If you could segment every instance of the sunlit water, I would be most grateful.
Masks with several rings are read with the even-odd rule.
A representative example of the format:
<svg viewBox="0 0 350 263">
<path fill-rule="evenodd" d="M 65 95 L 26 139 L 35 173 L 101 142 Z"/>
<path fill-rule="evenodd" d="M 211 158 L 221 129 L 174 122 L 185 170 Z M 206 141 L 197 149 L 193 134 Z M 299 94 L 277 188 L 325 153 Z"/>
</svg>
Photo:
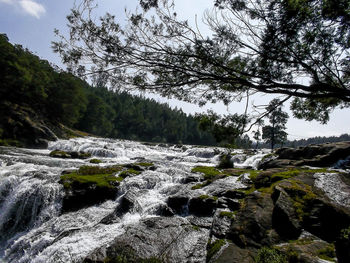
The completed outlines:
<svg viewBox="0 0 350 263">
<path fill-rule="evenodd" d="M 180 191 L 189 191 L 195 183 L 183 184 L 184 179 L 189 176 L 193 176 L 191 170 L 194 166 L 203 165 L 216 165 L 219 159 L 219 155 L 224 149 L 197 147 L 191 146 L 179 147 L 175 146 L 165 147 L 154 145 L 145 145 L 137 142 L 95 138 L 81 138 L 69 140 L 61 140 L 50 143 L 48 150 L 20 149 L 16 148 L 0 147 L 0 262 L 40 262 L 44 263 L 53 262 L 79 262 L 97 248 L 109 243 L 119 235 L 123 234 L 126 226 L 136 223 L 141 219 L 157 215 L 160 207 L 166 204 L 167 197 Z M 60 159 L 49 157 L 50 151 L 57 149 L 67 151 L 82 151 L 91 153 L 93 158 L 97 158 L 103 161 L 102 165 L 124 164 L 139 161 L 153 162 L 157 168 L 155 171 L 146 171 L 138 176 L 126 178 L 119 186 L 120 190 L 118 196 L 113 200 L 106 201 L 100 204 L 68 213 L 61 213 L 64 190 L 59 182 L 62 171 L 77 168 L 82 165 L 90 165 L 89 160 L 69 159 Z M 135 192 L 134 208 L 107 226 L 99 222 L 115 211 L 122 196 L 131 191 Z M 192 190 L 193 195 L 213 193 L 218 188 L 228 185 L 231 189 L 245 186 L 234 177 L 229 177 L 216 181 L 213 185 L 196 190 Z M 258 163 L 266 153 L 259 153 L 249 156 L 238 150 L 233 158 L 236 167 L 256 167 Z"/>
</svg>

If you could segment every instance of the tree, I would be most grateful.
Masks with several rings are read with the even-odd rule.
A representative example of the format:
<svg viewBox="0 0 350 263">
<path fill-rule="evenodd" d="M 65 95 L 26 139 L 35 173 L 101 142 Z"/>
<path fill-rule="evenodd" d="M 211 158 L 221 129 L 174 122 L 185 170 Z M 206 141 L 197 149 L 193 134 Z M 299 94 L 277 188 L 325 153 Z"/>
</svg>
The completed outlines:
<svg viewBox="0 0 350 263">
<path fill-rule="evenodd" d="M 295 117 L 310 120 L 317 120 L 323 123 L 328 121 L 330 111 L 337 107 L 349 107 L 350 99 L 350 2 L 346 0 L 333 1 L 329 0 L 215 0 L 212 9 L 206 12 L 204 19 L 211 33 L 204 35 L 196 27 L 192 28 L 188 22 L 179 19 L 172 6 L 172 1 L 160 0 L 140 0 L 141 10 L 128 15 L 128 25 L 124 26 L 117 23 L 114 16 L 108 13 L 98 20 L 93 21 L 94 0 L 84 0 L 82 4 L 74 7 L 68 16 L 69 40 L 56 31 L 60 39 L 53 43 L 53 50 L 59 53 L 70 70 L 81 76 L 104 72 L 108 78 L 109 85 L 117 89 L 124 88 L 135 88 L 154 91 L 164 96 L 170 96 L 201 105 L 209 101 L 213 102 L 220 101 L 226 104 L 234 100 L 240 101 L 245 97 L 256 93 L 277 94 L 284 96 L 280 103 L 292 98 L 291 108 Z M 252 116 L 245 115 L 246 119 L 254 123 Z M 266 115 L 262 114 L 254 117 L 261 118 Z"/>
<path fill-rule="evenodd" d="M 287 133 L 285 132 L 286 128 L 286 124 L 288 119 L 288 115 L 287 113 L 282 111 L 282 108 L 278 99 L 273 99 L 270 103 L 266 108 L 267 112 L 269 112 L 268 116 L 270 124 L 271 125 L 264 126 L 262 129 L 262 138 L 266 140 L 266 143 L 270 143 L 271 147 L 272 150 L 276 144 L 283 144 L 287 139 Z"/>
</svg>

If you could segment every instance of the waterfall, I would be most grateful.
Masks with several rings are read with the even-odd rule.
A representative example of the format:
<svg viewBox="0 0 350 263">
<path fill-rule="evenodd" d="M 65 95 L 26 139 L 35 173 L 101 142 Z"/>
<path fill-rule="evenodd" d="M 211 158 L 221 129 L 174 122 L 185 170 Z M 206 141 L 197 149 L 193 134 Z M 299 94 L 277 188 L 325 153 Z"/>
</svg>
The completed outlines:
<svg viewBox="0 0 350 263">
<path fill-rule="evenodd" d="M 14 262 L 19 263 L 81 262 L 88 254 L 106 245 L 125 232 L 128 226 L 136 224 L 141 220 L 151 217 L 158 216 L 164 207 L 169 196 L 182 192 L 190 192 L 194 195 L 213 194 L 219 188 L 231 189 L 245 186 L 236 178 L 223 178 L 208 186 L 195 190 L 190 189 L 196 182 L 185 184 L 186 178 L 196 176 L 190 171 L 194 167 L 200 165 L 215 166 L 218 162 L 220 152 L 225 151 L 216 148 L 188 146 L 184 147 L 165 147 L 161 145 L 148 145 L 136 142 L 89 137 L 51 142 L 47 150 L 22 149 L 7 147 L 0 147 L 0 262 L 10 263 Z M 76 159 L 59 159 L 50 157 L 49 153 L 53 150 L 90 152 L 93 158 L 98 158 L 103 162 L 98 166 L 133 163 L 138 161 L 151 162 L 156 166 L 156 170 L 147 170 L 138 175 L 125 178 L 120 184 L 118 194 L 114 200 L 108 200 L 98 204 L 67 213 L 61 211 L 64 190 L 60 182 L 61 173 L 65 170 L 78 168 L 83 165 L 97 165 L 89 163 L 89 159 L 82 160 Z M 244 157 L 239 163 L 235 163 L 235 167 L 256 167 L 257 162 L 263 157 L 264 152 L 247 158 L 242 151 L 236 151 Z M 118 212 L 126 198 L 132 203 L 127 211 Z"/>
</svg>

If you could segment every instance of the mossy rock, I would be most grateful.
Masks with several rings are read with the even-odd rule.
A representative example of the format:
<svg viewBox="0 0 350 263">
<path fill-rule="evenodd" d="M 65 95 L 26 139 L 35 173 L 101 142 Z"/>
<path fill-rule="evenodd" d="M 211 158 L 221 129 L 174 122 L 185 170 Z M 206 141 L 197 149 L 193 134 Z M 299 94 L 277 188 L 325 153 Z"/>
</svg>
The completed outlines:
<svg viewBox="0 0 350 263">
<path fill-rule="evenodd" d="M 225 239 L 218 239 L 212 242 L 211 238 L 208 242 L 207 247 L 207 262 L 211 262 L 209 261 L 220 251 L 223 246 L 227 243 Z"/>
<path fill-rule="evenodd" d="M 63 212 L 78 210 L 83 207 L 99 203 L 106 200 L 115 198 L 118 191 L 117 187 L 124 178 L 114 175 L 122 170 L 121 166 L 100 167 L 98 166 L 82 166 L 76 171 L 64 174 L 61 177 L 60 183 L 63 184 L 65 191 L 65 196 L 63 202 Z"/>
<path fill-rule="evenodd" d="M 97 164 L 102 163 L 102 161 L 98 159 L 91 159 L 89 162 L 93 164 Z"/>
<path fill-rule="evenodd" d="M 91 157 L 91 154 L 83 151 L 78 152 L 72 151 L 74 152 L 69 152 L 58 150 L 54 150 L 50 152 L 49 156 L 55 158 L 65 158 L 82 159 L 86 159 Z"/>
<path fill-rule="evenodd" d="M 127 177 L 141 174 L 141 171 L 138 171 L 130 168 L 130 169 L 125 170 L 120 173 L 119 176 L 120 177 L 125 178 Z"/>
</svg>

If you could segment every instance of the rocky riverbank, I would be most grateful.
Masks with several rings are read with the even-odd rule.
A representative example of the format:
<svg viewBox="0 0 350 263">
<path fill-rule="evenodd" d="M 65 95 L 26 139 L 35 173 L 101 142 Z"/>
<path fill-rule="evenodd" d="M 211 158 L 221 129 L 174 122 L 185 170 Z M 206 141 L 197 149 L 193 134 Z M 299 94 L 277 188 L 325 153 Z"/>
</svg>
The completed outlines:
<svg viewBox="0 0 350 263">
<path fill-rule="evenodd" d="M 231 262 L 335 262 L 350 262 L 350 184 L 350 175 L 348 170 L 334 170 L 327 167 L 343 165 L 345 169 L 350 164 L 346 161 L 350 155 L 350 142 L 332 144 L 316 145 L 295 149 L 279 149 L 272 155 L 267 157 L 259 166 L 265 170 L 231 169 L 216 169 L 212 167 L 197 167 L 192 170 L 194 177 L 188 177 L 182 182 L 192 187 L 183 187 L 169 196 L 165 204 L 158 208 L 157 216 L 141 220 L 139 224 L 130 226 L 123 235 L 119 236 L 112 242 L 101 247 L 90 254 L 83 262 Z M 119 219 L 120 216 L 132 210 L 135 205 L 133 195 L 138 195 L 143 193 L 129 192 L 121 200 L 121 206 L 102 223 L 109 225 Z M 324 168 L 304 167 L 313 164 Z M 205 191 L 205 195 L 199 195 L 200 188 Z M 237 181 L 241 181 L 241 185 L 237 185 Z M 235 186 L 233 190 L 231 181 Z M 117 261 L 122 259 L 127 261 Z"/>
<path fill-rule="evenodd" d="M 4 212 L 0 219 L 0 230 L 3 236 L 9 236 L 3 258 L 9 262 L 228 262 L 349 262 L 350 228 L 350 186 L 349 159 L 350 142 L 319 145 L 295 149 L 280 149 L 272 154 L 239 150 L 231 153 L 234 168 L 215 168 L 219 164 L 220 148 L 170 147 L 163 145 L 145 145 L 133 142 L 93 138 L 82 138 L 67 141 L 61 140 L 50 144 L 50 150 L 38 150 L 34 153 L 19 149 L 10 157 L 12 149 L 5 148 L 0 155 L 4 171 L 1 175 L 0 204 Z M 23 194 L 22 180 L 26 188 L 26 202 L 19 196 Z M 319 165 L 311 167 L 310 162 Z M 21 207 L 21 215 L 16 207 Z M 46 196 L 51 190 L 52 196 Z"/>
</svg>

